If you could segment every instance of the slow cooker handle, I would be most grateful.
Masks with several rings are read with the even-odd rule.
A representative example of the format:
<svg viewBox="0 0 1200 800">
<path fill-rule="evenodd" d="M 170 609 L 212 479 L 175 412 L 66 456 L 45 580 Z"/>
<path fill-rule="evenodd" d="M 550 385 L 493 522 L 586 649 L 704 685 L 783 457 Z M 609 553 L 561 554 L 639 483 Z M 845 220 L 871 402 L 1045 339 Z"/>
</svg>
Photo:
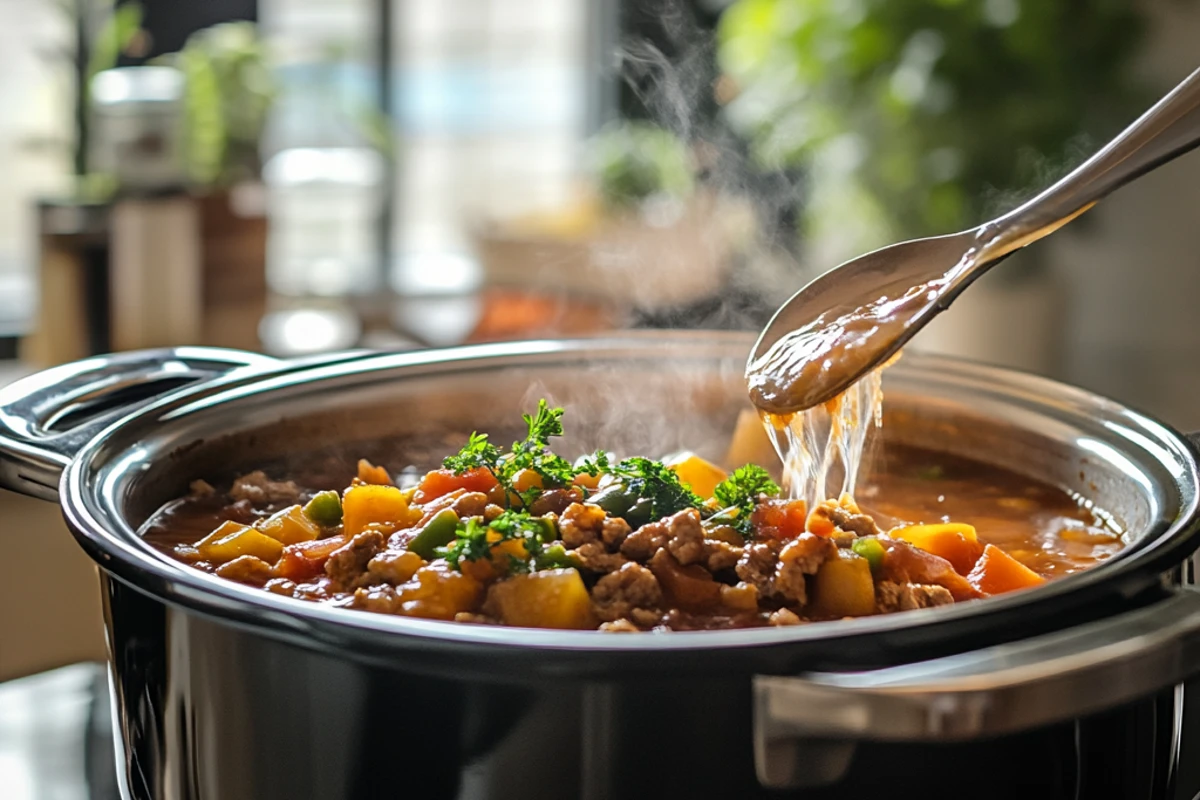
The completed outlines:
<svg viewBox="0 0 1200 800">
<path fill-rule="evenodd" d="M 277 368 L 281 362 L 267 356 L 235 350 L 199 347 L 180 347 L 108 354 L 62 365 L 31 375 L 0 389 L 0 487 L 56 502 L 59 476 L 79 449 L 110 423 L 173 388 L 222 376 L 235 370 Z"/>
<path fill-rule="evenodd" d="M 808 673 L 792 677 L 759 676 L 754 679 L 754 744 L 757 774 L 763 786 L 782 789 L 824 785 L 838 779 L 849 763 L 857 740 L 946 741 L 1008 734 L 1101 711 L 1167 689 L 1200 672 L 1200 591 L 1182 588 L 1167 599 L 1118 616 L 1034 638 L 934 660 L 857 673 Z"/>
</svg>

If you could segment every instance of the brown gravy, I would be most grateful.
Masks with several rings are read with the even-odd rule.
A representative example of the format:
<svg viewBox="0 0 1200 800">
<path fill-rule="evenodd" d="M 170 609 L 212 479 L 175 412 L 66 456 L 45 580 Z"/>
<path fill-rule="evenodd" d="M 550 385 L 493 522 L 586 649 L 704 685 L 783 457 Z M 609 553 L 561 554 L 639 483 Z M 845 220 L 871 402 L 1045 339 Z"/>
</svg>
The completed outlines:
<svg viewBox="0 0 1200 800">
<path fill-rule="evenodd" d="M 751 401 L 762 411 L 773 414 L 786 415 L 809 409 L 829 400 L 849 386 L 850 382 L 885 357 L 883 349 L 891 345 L 912 319 L 935 301 L 938 285 L 926 284 L 913 288 L 896 298 L 882 297 L 869 305 L 835 317 L 828 313 L 778 339 L 767 351 L 748 365 L 746 375 Z"/>
</svg>

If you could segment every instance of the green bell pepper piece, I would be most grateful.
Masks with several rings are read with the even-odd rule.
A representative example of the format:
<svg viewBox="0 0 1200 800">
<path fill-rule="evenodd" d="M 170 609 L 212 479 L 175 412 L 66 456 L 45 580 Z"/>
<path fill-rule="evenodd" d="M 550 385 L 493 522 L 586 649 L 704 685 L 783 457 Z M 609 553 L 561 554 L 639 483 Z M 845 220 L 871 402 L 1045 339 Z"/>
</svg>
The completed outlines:
<svg viewBox="0 0 1200 800">
<path fill-rule="evenodd" d="M 436 514 L 423 526 L 419 529 L 416 535 L 408 544 L 408 550 L 416 553 L 426 560 L 431 560 L 436 557 L 435 549 L 447 545 L 456 538 L 459 521 L 457 514 L 451 509 L 443 509 Z"/>
<path fill-rule="evenodd" d="M 313 522 L 323 527 L 334 527 L 342 523 L 343 513 L 341 499 L 336 491 L 327 490 L 317 493 L 303 508 L 304 514 Z"/>
<path fill-rule="evenodd" d="M 854 539 L 850 548 L 858 555 L 867 560 L 872 571 L 877 571 L 882 567 L 886 550 L 877 539 L 872 537 Z"/>
</svg>

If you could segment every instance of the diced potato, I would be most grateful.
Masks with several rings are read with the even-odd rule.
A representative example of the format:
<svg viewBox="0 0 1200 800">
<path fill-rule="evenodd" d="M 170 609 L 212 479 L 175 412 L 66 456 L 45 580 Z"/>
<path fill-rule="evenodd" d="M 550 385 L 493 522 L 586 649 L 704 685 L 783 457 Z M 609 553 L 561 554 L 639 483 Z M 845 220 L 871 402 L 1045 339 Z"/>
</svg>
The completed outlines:
<svg viewBox="0 0 1200 800">
<path fill-rule="evenodd" d="M 343 500 L 343 524 L 346 534 L 351 537 L 361 532 L 371 523 L 391 523 L 406 527 L 417 522 L 422 514 L 414 510 L 412 514 L 402 491 L 394 486 L 374 485 L 355 485 L 346 490 Z"/>
<path fill-rule="evenodd" d="M 721 585 L 721 600 L 723 605 L 728 608 L 741 611 L 756 611 L 758 607 L 759 594 L 755 586 L 744 582 L 739 582 L 736 586 Z"/>
<path fill-rule="evenodd" d="M 712 610 L 720 603 L 722 584 L 716 582 L 708 571 L 697 565 L 682 566 L 665 548 L 660 548 L 647 564 L 657 579 L 669 604 L 685 610 L 702 612 Z"/>
<path fill-rule="evenodd" d="M 747 408 L 739 414 L 724 462 L 731 465 L 738 465 L 750 463 L 759 464 L 772 464 L 777 457 L 765 430 L 763 422 L 757 411 Z"/>
<path fill-rule="evenodd" d="M 283 550 L 283 545 L 277 540 L 243 524 L 227 521 L 197 543 L 196 548 L 202 558 L 216 564 L 222 564 L 244 555 L 252 555 L 268 563 L 273 563 L 278 560 Z"/>
<path fill-rule="evenodd" d="M 303 508 L 299 505 L 294 505 L 275 514 L 255 526 L 258 530 L 285 545 L 293 544 L 298 542 L 314 540 L 318 537 L 319 527 L 303 512 Z"/>
<path fill-rule="evenodd" d="M 397 594 L 400 601 L 400 614 L 431 619 L 453 620 L 457 613 L 476 611 L 483 596 L 483 586 L 478 580 L 454 570 L 444 561 L 438 561 L 417 570 L 412 580 L 399 587 Z"/>
<path fill-rule="evenodd" d="M 686 451 L 664 459 L 664 464 L 674 471 L 683 483 L 687 485 L 692 491 L 702 498 L 708 498 L 712 496 L 716 486 L 728 477 L 726 473 L 718 467 L 693 453 Z"/>
<path fill-rule="evenodd" d="M 1047 580 L 993 544 L 988 544 L 984 549 L 983 554 L 967 578 L 968 582 L 978 590 L 986 594 L 998 594 L 1039 585 Z"/>
<path fill-rule="evenodd" d="M 901 539 L 925 551 L 941 557 L 949 561 L 956 571 L 963 576 L 969 573 L 983 553 L 983 545 L 978 541 L 976 532 L 973 526 L 962 523 L 946 523 L 942 524 L 914 525 L 895 529 L 888 533 L 892 538 Z"/>
<path fill-rule="evenodd" d="M 591 611 L 589 595 L 579 573 L 575 569 L 564 568 L 517 575 L 492 585 L 488 592 L 487 608 L 494 611 L 505 624 L 526 627 L 565 629 L 589 629 L 597 626 Z"/>
<path fill-rule="evenodd" d="M 875 591 L 869 562 L 847 550 L 839 549 L 837 558 L 831 558 L 820 567 L 811 584 L 811 607 L 817 614 L 834 618 L 864 616 L 875 613 Z"/>
<path fill-rule="evenodd" d="M 493 545 L 490 549 L 493 562 L 503 571 L 509 567 L 510 559 L 514 558 L 523 561 L 529 560 L 529 554 L 523 542 L 516 539 L 509 539 Z"/>
</svg>

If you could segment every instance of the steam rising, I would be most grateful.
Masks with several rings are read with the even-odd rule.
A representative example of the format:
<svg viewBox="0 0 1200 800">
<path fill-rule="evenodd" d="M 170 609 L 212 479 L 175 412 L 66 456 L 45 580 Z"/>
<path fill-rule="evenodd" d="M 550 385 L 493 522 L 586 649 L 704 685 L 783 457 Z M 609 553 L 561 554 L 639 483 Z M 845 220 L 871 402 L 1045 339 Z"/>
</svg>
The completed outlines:
<svg viewBox="0 0 1200 800">
<path fill-rule="evenodd" d="M 774 310 L 807 280 L 795 253 L 798 241 L 794 217 L 804 191 L 800 177 L 777 170 L 765 171 L 752 162 L 747 145 L 729 129 L 718 101 L 715 65 L 716 41 L 712 31 L 702 28 L 680 2 L 649 3 L 643 13 L 656 15 L 671 57 L 650 41 L 640 39 L 624 41 L 615 61 L 621 77 L 648 112 L 651 120 L 689 144 L 696 158 L 701 187 L 716 199 L 711 222 L 700 234 L 715 257 L 714 262 L 734 260 L 734 268 L 725 275 L 721 294 L 646 320 L 649 324 L 665 327 L 712 328 L 754 330 L 762 327 Z M 660 271 L 694 282 L 704 266 L 683 250 L 661 255 L 659 263 L 637 265 L 640 269 Z"/>
</svg>

